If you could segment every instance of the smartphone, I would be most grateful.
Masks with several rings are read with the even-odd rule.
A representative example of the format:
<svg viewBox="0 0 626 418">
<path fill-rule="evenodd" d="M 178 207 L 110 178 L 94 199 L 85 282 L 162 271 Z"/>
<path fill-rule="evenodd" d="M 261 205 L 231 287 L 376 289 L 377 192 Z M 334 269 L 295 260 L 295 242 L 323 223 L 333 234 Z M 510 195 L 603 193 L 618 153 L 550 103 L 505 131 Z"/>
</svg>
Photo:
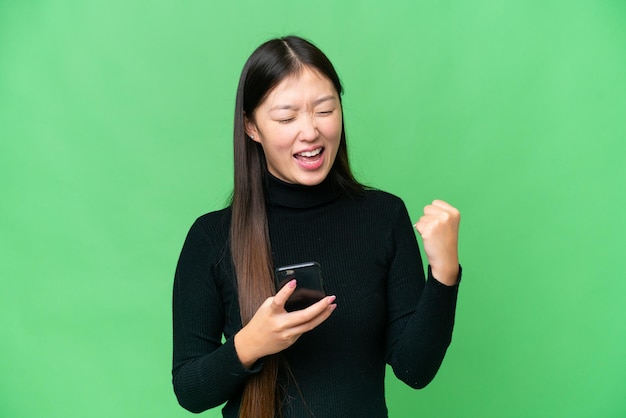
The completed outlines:
<svg viewBox="0 0 626 418">
<path fill-rule="evenodd" d="M 302 263 L 280 267 L 275 270 L 277 289 L 280 290 L 285 284 L 294 279 L 297 279 L 297 287 L 285 304 L 285 310 L 289 312 L 306 308 L 325 297 L 321 267 L 319 263 L 315 262 L 306 262 Z"/>
</svg>

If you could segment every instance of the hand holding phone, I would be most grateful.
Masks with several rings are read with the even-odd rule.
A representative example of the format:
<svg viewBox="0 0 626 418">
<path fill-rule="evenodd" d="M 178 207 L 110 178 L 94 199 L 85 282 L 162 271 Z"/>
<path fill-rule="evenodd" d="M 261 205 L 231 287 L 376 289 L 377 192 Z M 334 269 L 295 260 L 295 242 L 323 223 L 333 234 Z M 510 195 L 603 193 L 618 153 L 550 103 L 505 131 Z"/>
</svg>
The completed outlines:
<svg viewBox="0 0 626 418">
<path fill-rule="evenodd" d="M 285 310 L 289 312 L 297 310 L 303 309 L 317 302 L 325 297 L 321 267 L 319 263 L 315 262 L 306 262 L 277 268 L 275 272 L 277 288 L 278 290 L 291 280 L 296 279 L 297 283 L 297 287 L 285 304 Z"/>
<path fill-rule="evenodd" d="M 275 296 L 267 298 L 264 303 L 260 306 L 252 318 L 240 331 L 235 334 L 234 341 L 238 357 L 244 366 L 250 368 L 259 358 L 282 351 L 294 344 L 302 334 L 315 328 L 328 319 L 336 307 L 334 296 L 325 297 L 320 265 L 315 262 L 310 262 L 287 266 L 276 269 L 276 284 L 279 289 Z M 308 310 L 295 313 L 290 312 L 308 307 L 312 304 L 317 304 Z M 279 290 L 286 285 L 295 279 L 297 283 L 292 283 L 288 288 Z"/>
</svg>

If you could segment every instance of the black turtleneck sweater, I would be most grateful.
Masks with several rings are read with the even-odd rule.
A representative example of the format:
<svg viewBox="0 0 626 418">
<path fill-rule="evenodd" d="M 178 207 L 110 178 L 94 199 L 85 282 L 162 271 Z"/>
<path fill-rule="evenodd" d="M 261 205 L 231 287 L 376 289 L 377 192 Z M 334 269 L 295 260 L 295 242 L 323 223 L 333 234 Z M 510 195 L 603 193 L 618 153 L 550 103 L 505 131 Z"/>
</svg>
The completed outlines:
<svg viewBox="0 0 626 418">
<path fill-rule="evenodd" d="M 405 206 L 399 198 L 381 191 L 368 190 L 359 195 L 342 192 L 328 179 L 320 185 L 311 187 L 287 184 L 269 175 L 267 188 L 270 235 L 275 267 L 314 260 L 322 265 L 326 294 L 337 296 L 337 308 L 324 324 L 300 337 L 295 344 L 283 352 L 299 387 L 289 383 L 283 410 L 284 418 L 324 417 L 388 417 L 383 390 L 386 364 L 391 365 L 396 376 L 411 387 L 422 388 L 433 379 L 442 361 L 452 336 L 458 286 L 447 287 L 431 277 L 426 281 L 417 241 Z M 243 386 L 247 377 L 261 370 L 262 360 L 251 370 L 244 368 L 237 356 L 233 342 L 235 333 L 242 328 L 228 241 L 231 209 L 227 208 L 199 217 L 189 231 L 176 270 L 173 295 L 173 385 L 180 404 L 190 411 L 199 412 L 228 402 L 222 411 L 225 417 L 236 417 Z"/>
</svg>

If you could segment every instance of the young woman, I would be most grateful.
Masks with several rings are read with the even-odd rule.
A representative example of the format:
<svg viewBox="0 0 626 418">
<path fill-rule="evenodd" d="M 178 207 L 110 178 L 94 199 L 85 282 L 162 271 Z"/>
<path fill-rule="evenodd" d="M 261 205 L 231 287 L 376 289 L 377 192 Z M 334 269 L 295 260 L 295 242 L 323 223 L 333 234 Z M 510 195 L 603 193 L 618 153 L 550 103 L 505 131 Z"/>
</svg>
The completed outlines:
<svg viewBox="0 0 626 418">
<path fill-rule="evenodd" d="M 230 207 L 199 217 L 190 229 L 177 266 L 173 295 L 173 386 L 180 405 L 196 413 L 224 404 L 224 417 L 387 417 L 384 386 L 386 364 L 391 365 L 396 376 L 411 387 L 422 388 L 434 378 L 451 340 L 460 272 L 457 251 L 459 212 L 444 201 L 433 201 L 415 226 L 422 237 L 429 264 L 426 280 L 416 239 L 404 202 L 391 194 L 366 188 L 355 180 L 349 166 L 341 102 L 342 87 L 332 64 L 320 50 L 301 38 L 291 36 L 265 42 L 249 58 L 242 72 L 237 92 L 234 133 L 234 191 Z M 294 280 L 277 291 L 274 271 L 277 267 L 315 260 L 323 268 L 326 297 L 304 309 L 287 312 L 284 304 L 299 284 Z"/>
</svg>

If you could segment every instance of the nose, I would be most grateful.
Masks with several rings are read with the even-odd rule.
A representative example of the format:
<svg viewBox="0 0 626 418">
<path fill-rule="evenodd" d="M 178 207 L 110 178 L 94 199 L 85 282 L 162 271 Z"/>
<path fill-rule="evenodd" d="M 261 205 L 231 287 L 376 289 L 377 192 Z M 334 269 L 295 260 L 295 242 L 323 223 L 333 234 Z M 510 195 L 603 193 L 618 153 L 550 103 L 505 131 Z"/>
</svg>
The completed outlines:
<svg viewBox="0 0 626 418">
<path fill-rule="evenodd" d="M 302 123 L 300 127 L 299 138 L 302 141 L 307 141 L 305 142 L 313 141 L 318 138 L 319 134 L 314 114 L 309 116 L 301 119 Z"/>
</svg>

